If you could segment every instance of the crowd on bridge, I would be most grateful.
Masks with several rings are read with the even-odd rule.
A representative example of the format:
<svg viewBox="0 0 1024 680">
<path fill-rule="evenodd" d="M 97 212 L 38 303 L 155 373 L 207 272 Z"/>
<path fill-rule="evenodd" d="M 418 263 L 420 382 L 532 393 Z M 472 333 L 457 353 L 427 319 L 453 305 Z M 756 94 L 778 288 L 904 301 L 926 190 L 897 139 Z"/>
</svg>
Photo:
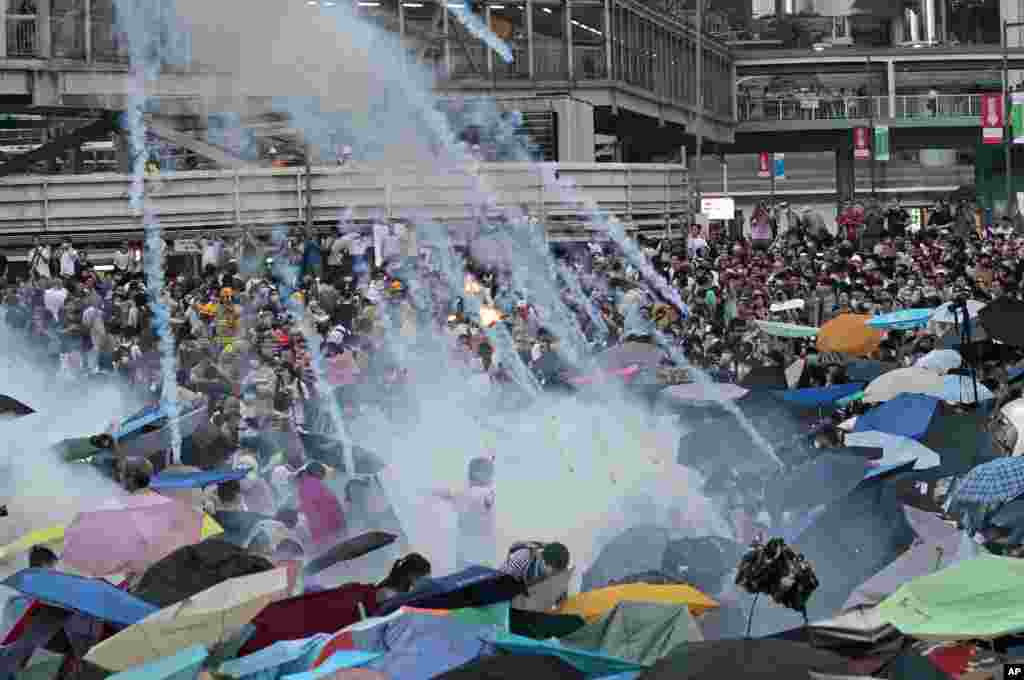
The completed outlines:
<svg viewBox="0 0 1024 680">
<path fill-rule="evenodd" d="M 459 516 L 457 569 L 500 568 L 483 576 L 489 585 L 514 583 L 506 596 L 481 602 L 479 589 L 458 601 L 470 606 L 513 600 L 517 634 L 549 639 L 523 622 L 523 611 L 552 626 L 553 609 L 586 625 L 597 619 L 581 602 L 624 584 L 676 588 L 674 603 L 701 622 L 675 642 L 749 635 L 745 596 L 732 580 L 745 547 L 779 531 L 813 554 L 807 533 L 877 470 L 944 469 L 943 478 L 969 479 L 973 468 L 1018 452 L 1015 419 L 1024 336 L 1011 319 L 1024 305 L 1024 238 L 1009 220 L 985 229 L 944 203 L 936 206 L 927 225 L 912 229 L 907 211 L 896 205 L 848 205 L 833 226 L 813 213 L 761 206 L 740 231 L 689 225 L 684 237 L 638 235 L 625 244 L 603 239 L 550 245 L 555 268 L 534 271 L 517 266 L 508 234 L 531 227 L 528 222 L 481 227 L 460 245 L 429 241 L 409 223 L 344 224 L 331 234 L 251 228 L 201 239 L 197 254 L 172 260 L 173 243 L 122 244 L 109 267 L 96 267 L 72 241 L 32 245 L 25 276 L 4 280 L 2 311 L 14 354 L 53 374 L 54 386 L 120 384 L 154 416 L 139 432 L 159 432 L 175 417 L 184 429 L 180 452 L 160 441 L 152 450 L 134 449 L 120 419 L 108 431 L 61 444 L 64 458 L 98 466 L 135 497 L 161 493 L 154 480 L 211 473 L 206 491 L 183 497 L 216 526 L 191 560 L 215 560 L 211 541 L 231 544 L 236 570 L 218 580 L 261 570 L 237 565 L 254 556 L 267 568 L 327 560 L 336 562 L 288 588 L 299 601 L 320 592 L 345 593 L 346 607 L 297 627 L 306 635 L 273 636 L 271 621 L 257 617 L 255 652 L 280 640 L 336 633 L 390 601 L 451 586 L 423 555 L 411 552 L 394 506 L 376 476 L 384 464 L 358 442 L 358 423 L 370 412 L 396 432 L 417 422 L 416 357 L 442 339 L 448 361 L 486 408 L 501 412 L 526 408 L 538 387 L 566 400 L 617 381 L 654 411 L 703 412 L 703 423 L 680 441 L 679 462 L 700 472 L 706 493 L 728 524 L 721 539 L 679 534 L 688 523 L 681 508 L 671 515 L 673 543 L 721 553 L 722 564 L 710 567 L 693 550 L 657 560 L 650 571 L 591 564 L 578 594 L 569 592 L 572 557 L 563 543 L 547 540 L 495 545 L 495 461 L 485 450 L 468 462 L 466 487 L 436 494 L 454 505 Z M 966 429 L 989 444 L 948 454 L 971 464 L 948 472 L 945 450 L 925 468 L 918 451 L 884 437 L 870 440 L 882 462 L 821 452 L 855 450 L 856 418 L 868 419 L 910 390 L 929 399 L 934 420 L 980 414 Z M 814 563 L 823 584 L 815 614 L 834 616 L 854 589 L 897 557 L 888 543 L 883 557 L 853 558 L 854 565 Z M 729 402 L 753 415 L 786 466 L 781 478 L 742 463 L 758 440 L 726 441 L 716 405 Z M 383 532 L 396 542 L 362 559 L 380 558 L 377 585 L 344 584 L 335 549 Z M 772 498 L 765 488 L 824 472 L 827 490 L 847 474 L 854 459 L 856 483 L 833 498 L 802 504 Z M 956 486 L 914 479 L 897 487 L 898 503 L 945 520 Z M 767 387 L 791 400 L 813 395 L 810 412 L 780 441 L 773 424 L 785 406 L 753 401 Z M 959 520 L 988 550 L 1016 554 L 1013 526 L 995 531 L 974 513 Z M 560 308 L 567 309 L 586 346 L 586 362 L 569 361 Z M 665 664 L 681 668 L 671 653 L 635 659 L 623 643 L 614 649 L 653 679 Z M 41 539 L 31 551 L 32 567 L 50 569 L 60 559 L 82 571 L 74 555 L 48 550 Z M 169 391 L 162 368 L 161 335 L 171 337 L 177 374 Z M 14 641 L 34 590 L 6 611 Z M 148 570 L 127 574 L 126 590 L 144 593 Z M 903 374 L 922 388 L 872 387 Z M 150 287 L 154 267 L 168 276 L 162 291 Z M 168 391 L 175 394 L 179 414 L 165 411 Z M 915 439 L 890 423 L 887 437 Z"/>
</svg>

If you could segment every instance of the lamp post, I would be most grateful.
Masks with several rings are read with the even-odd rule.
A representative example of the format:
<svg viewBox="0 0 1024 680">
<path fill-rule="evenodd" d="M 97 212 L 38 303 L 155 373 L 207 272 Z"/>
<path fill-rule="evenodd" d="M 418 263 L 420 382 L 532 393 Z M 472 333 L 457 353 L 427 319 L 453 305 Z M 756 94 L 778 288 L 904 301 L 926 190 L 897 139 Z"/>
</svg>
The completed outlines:
<svg viewBox="0 0 1024 680">
<path fill-rule="evenodd" d="M 1011 199 L 1013 186 L 1012 175 L 1012 145 L 1010 119 L 1009 114 L 1011 110 L 1008 63 L 1009 59 L 1008 32 L 1011 28 L 1024 27 L 1024 22 L 1010 22 L 1004 21 L 1002 32 L 1002 98 L 1004 106 L 1004 125 L 1005 169 L 1006 217 L 1012 217 L 1015 211 L 1012 207 L 1013 203 Z"/>
</svg>

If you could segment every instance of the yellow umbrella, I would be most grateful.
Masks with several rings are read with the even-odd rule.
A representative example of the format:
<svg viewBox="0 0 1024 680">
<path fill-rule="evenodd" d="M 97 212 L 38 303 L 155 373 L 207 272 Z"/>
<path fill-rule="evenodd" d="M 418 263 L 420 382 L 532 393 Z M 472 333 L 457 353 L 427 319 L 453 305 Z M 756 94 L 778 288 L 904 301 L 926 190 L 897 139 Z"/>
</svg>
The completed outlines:
<svg viewBox="0 0 1024 680">
<path fill-rule="evenodd" d="M 34 531 L 0 548 L 0 561 L 5 561 L 28 551 L 35 545 L 62 544 L 64 536 L 66 525 L 60 525 L 52 527 Z"/>
<path fill-rule="evenodd" d="M 882 339 L 882 333 L 866 324 L 874 317 L 865 315 L 847 314 L 842 314 L 822 325 L 817 336 L 817 349 L 821 352 L 834 352 L 859 356 L 869 356 L 878 349 Z"/>
<path fill-rule="evenodd" d="M 175 653 L 192 645 L 199 644 L 209 648 L 229 639 L 261 612 L 269 604 L 285 595 L 289 586 L 286 567 L 227 580 L 150 615 L 91 648 L 85 660 L 109 670 L 122 671 Z"/>
<path fill-rule="evenodd" d="M 645 602 L 665 604 L 686 605 L 694 617 L 708 610 L 720 606 L 717 602 L 691 586 L 685 585 L 653 585 L 640 583 L 611 586 L 579 594 L 568 599 L 558 610 L 560 614 L 580 616 L 588 622 L 592 622 L 614 609 L 620 602 Z"/>
</svg>

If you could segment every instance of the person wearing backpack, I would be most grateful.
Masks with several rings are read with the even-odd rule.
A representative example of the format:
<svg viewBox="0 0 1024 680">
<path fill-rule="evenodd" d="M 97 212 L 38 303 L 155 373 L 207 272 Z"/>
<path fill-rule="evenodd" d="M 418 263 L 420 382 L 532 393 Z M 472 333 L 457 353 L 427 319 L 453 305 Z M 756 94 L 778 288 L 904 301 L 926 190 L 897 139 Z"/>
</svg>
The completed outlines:
<svg viewBox="0 0 1024 680">
<path fill-rule="evenodd" d="M 520 542 L 514 544 L 510 547 L 506 561 L 501 570 L 517 579 L 526 585 L 533 585 L 567 569 L 570 563 L 570 553 L 566 546 L 557 542 L 548 543 L 536 542 Z"/>
</svg>

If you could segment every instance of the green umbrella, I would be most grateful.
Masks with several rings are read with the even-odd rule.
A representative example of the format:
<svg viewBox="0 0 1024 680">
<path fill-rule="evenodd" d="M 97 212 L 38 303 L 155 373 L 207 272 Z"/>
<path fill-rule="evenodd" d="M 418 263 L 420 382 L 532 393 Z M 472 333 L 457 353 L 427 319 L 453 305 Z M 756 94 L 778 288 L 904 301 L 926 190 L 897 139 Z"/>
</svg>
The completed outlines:
<svg viewBox="0 0 1024 680">
<path fill-rule="evenodd" d="M 769 335 L 787 338 L 808 338 L 818 336 L 819 328 L 780 322 L 759 320 L 755 322 L 761 331 Z"/>
<path fill-rule="evenodd" d="M 993 639 L 1024 631 L 1024 560 L 988 555 L 983 555 L 911 581 L 901 587 L 878 606 L 883 620 L 897 628 L 903 634 L 922 639 L 958 640 L 963 639 Z"/>
</svg>

